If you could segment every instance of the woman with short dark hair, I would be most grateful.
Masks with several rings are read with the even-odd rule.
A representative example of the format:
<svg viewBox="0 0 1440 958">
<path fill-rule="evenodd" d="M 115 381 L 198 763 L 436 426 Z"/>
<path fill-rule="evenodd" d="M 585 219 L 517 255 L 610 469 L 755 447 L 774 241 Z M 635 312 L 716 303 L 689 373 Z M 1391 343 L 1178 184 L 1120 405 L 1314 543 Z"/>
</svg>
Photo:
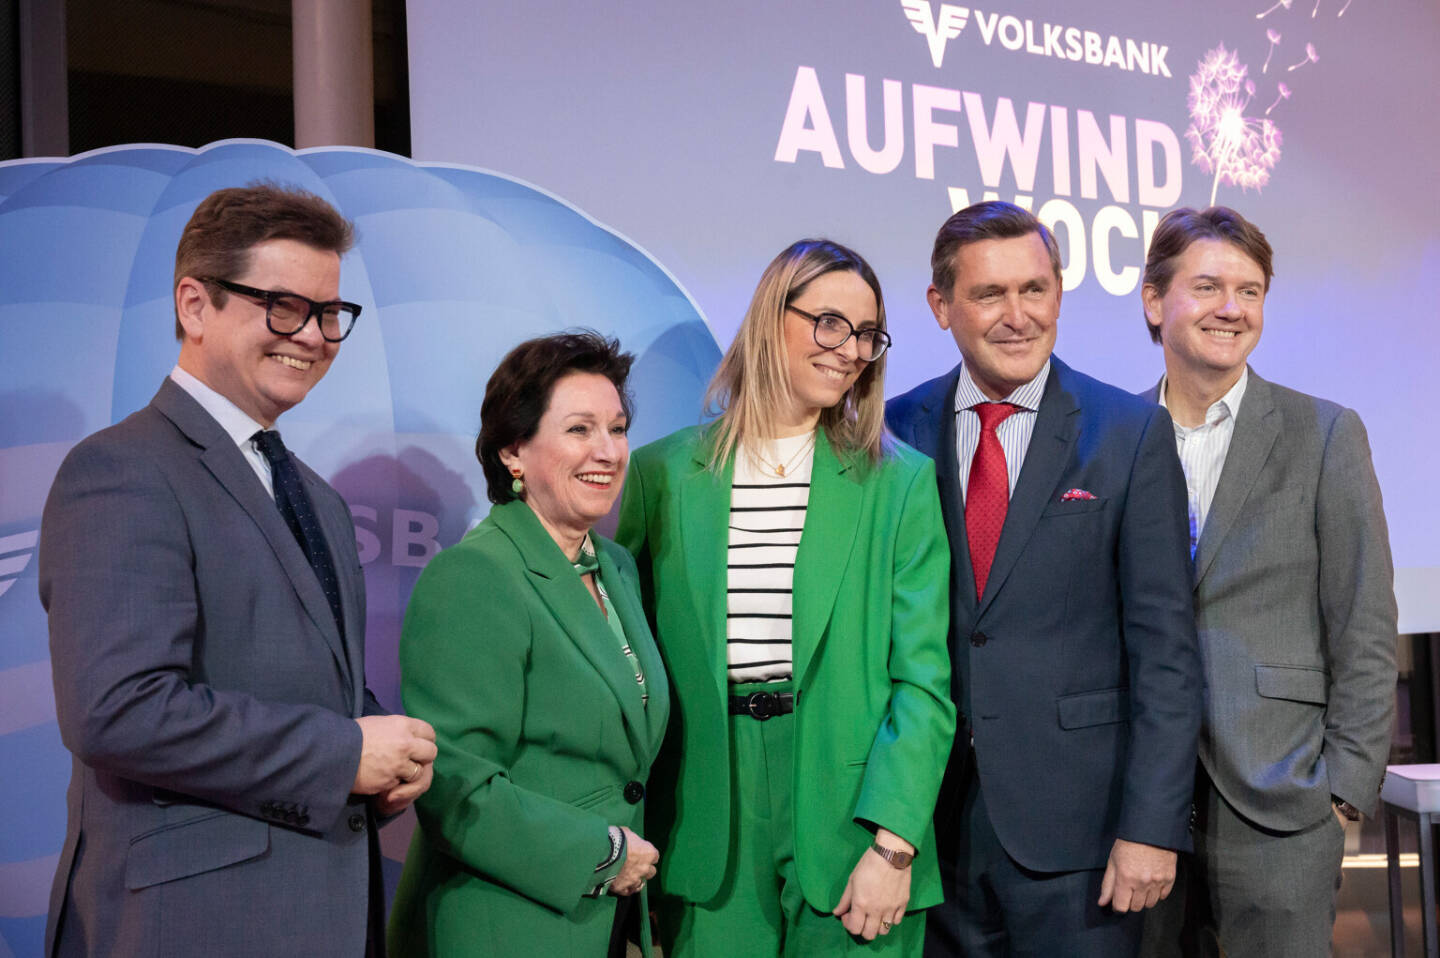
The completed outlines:
<svg viewBox="0 0 1440 958">
<path fill-rule="evenodd" d="M 412 591 L 400 647 L 403 697 L 407 712 L 435 726 L 439 755 L 395 899 L 388 937 L 392 956 L 531 955 L 593 957 L 623 954 L 629 936 L 648 944 L 644 884 L 655 872 L 658 850 L 642 837 L 645 782 L 666 726 L 668 683 L 640 606 L 634 562 L 625 550 L 591 532 L 618 497 L 627 469 L 630 404 L 625 384 L 633 358 L 596 333 L 577 332 L 529 340 L 504 357 L 487 385 L 476 448 L 493 506 L 484 522 L 428 564 Z"/>
</svg>

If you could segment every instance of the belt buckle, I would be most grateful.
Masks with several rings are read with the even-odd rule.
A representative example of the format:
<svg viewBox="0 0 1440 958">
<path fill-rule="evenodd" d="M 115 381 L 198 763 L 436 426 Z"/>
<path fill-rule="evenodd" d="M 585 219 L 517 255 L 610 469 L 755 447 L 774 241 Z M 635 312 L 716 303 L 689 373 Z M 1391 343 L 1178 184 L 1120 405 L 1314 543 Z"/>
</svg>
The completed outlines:
<svg viewBox="0 0 1440 958">
<path fill-rule="evenodd" d="M 746 707 L 751 717 L 759 721 L 766 721 L 776 713 L 773 709 L 774 696 L 772 692 L 756 691 L 747 696 Z"/>
</svg>

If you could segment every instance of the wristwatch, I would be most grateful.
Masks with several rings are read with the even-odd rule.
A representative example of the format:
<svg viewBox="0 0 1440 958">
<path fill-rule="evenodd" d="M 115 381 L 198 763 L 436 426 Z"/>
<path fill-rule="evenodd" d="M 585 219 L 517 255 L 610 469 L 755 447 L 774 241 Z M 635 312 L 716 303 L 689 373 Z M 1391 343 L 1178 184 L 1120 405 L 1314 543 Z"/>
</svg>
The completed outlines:
<svg viewBox="0 0 1440 958">
<path fill-rule="evenodd" d="M 1362 818 L 1360 810 L 1350 803 L 1332 795 L 1332 802 L 1335 809 L 1345 818 L 1350 821 L 1358 821 Z"/>
<path fill-rule="evenodd" d="M 876 842 L 872 842 L 871 849 L 888 862 L 892 867 L 902 870 L 910 866 L 913 860 L 913 854 L 887 848 Z"/>
</svg>

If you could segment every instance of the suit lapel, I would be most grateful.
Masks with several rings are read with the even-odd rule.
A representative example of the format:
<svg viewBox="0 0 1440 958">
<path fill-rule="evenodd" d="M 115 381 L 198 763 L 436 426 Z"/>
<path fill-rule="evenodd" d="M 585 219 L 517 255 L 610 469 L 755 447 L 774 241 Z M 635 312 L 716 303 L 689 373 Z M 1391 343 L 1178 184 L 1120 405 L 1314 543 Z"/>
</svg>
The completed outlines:
<svg viewBox="0 0 1440 958">
<path fill-rule="evenodd" d="M 529 582 L 556 621 L 561 631 L 570 638 L 610 689 L 629 725 L 632 748 L 640 753 L 643 744 L 637 740 L 646 726 L 639 690 L 633 674 L 605 617 L 568 560 L 527 504 L 516 501 L 492 507 L 490 516 L 516 547 L 525 563 Z M 614 565 L 602 558 L 601 576 L 605 575 L 607 565 L 613 581 L 619 579 Z"/>
<path fill-rule="evenodd" d="M 728 696 L 726 593 L 730 496 L 733 482 L 733 457 L 717 472 L 707 468 L 711 430 L 701 434 L 692 455 L 693 472 L 680 483 L 680 538 L 700 641 L 708 645 L 704 651 L 722 701 Z"/>
<path fill-rule="evenodd" d="M 202 448 L 201 462 L 255 523 L 270 546 L 310 618 L 330 648 L 343 674 L 350 675 L 346 652 L 331 610 L 313 570 L 275 504 L 237 446 L 213 418 L 184 390 L 167 377 L 152 404 L 194 443 Z"/>
<path fill-rule="evenodd" d="M 610 557 L 608 551 L 597 542 L 601 573 L 614 609 L 624 630 L 629 646 L 636 656 L 645 676 L 649 699 L 648 706 L 642 705 L 637 683 L 631 677 L 632 698 L 639 707 L 635 712 L 640 721 L 632 718 L 627 727 L 632 747 L 642 764 L 657 752 L 665 729 L 665 719 L 668 714 L 668 684 L 664 679 L 663 663 L 651 638 L 647 621 L 635 595 L 634 583 L 624 577 Z M 633 713 L 625 709 L 622 698 L 622 709 L 629 719 Z"/>
<path fill-rule="evenodd" d="M 308 474 L 308 470 L 302 470 L 313 507 L 330 550 L 340 591 L 342 616 L 344 621 L 343 640 L 350 671 L 353 701 L 357 716 L 363 709 L 365 684 L 364 663 L 364 639 L 366 633 L 362 599 L 365 586 L 363 576 L 352 575 L 352 567 L 347 565 L 349 550 L 338 546 L 347 539 L 354 540 L 355 531 L 348 510 L 341 511 L 330 507 L 332 500 L 329 490 L 317 488 L 316 481 Z"/>
<path fill-rule="evenodd" d="M 924 406 L 924 419 L 934 431 L 935 460 L 942 513 L 947 530 L 952 559 L 952 593 L 964 611 L 973 614 L 977 603 L 974 585 L 974 572 L 968 544 L 957 452 L 958 418 L 953 404 L 960 370 L 958 365 L 952 374 L 945 378 L 943 388 L 929 397 Z"/>
<path fill-rule="evenodd" d="M 1040 403 L 1035 424 L 1014 493 L 1011 498 L 984 595 L 980 598 L 978 614 L 982 615 L 1003 585 L 1023 550 L 1071 457 L 1078 433 L 1080 410 L 1073 396 L 1062 381 L 1069 372 L 1068 368 L 1052 355 L 1051 368 Z"/>
<path fill-rule="evenodd" d="M 955 392 L 961 367 L 957 365 L 949 374 L 934 381 L 931 389 L 919 399 L 917 412 L 905 426 L 909 429 L 911 444 L 916 448 L 931 455 L 938 465 L 947 433 L 953 438 L 953 424 L 947 422 L 946 415 L 953 413 Z"/>
<path fill-rule="evenodd" d="M 1198 585 L 1207 572 L 1227 534 L 1233 526 L 1270 454 L 1279 433 L 1280 418 L 1274 407 L 1270 384 L 1251 371 L 1222 470 L 1205 524 L 1198 541 L 1195 558 L 1194 584 Z"/>
<path fill-rule="evenodd" d="M 860 484 L 846 473 L 851 467 L 837 459 L 821 429 L 816 436 L 810 489 L 803 530 L 797 553 L 792 586 L 793 603 L 792 644 L 793 673 L 799 685 L 803 686 L 808 669 L 817 652 L 848 564 L 859 522 L 862 493 Z"/>
</svg>

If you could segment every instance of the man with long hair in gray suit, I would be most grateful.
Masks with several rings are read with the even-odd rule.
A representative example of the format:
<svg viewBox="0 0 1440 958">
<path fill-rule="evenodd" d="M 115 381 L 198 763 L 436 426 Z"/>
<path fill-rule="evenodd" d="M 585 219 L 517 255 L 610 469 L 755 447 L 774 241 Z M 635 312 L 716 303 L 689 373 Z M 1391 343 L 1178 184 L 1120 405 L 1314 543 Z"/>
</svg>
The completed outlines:
<svg viewBox="0 0 1440 958">
<path fill-rule="evenodd" d="M 365 593 L 349 510 L 336 491 L 285 449 L 273 425 L 324 376 L 361 309 L 339 299 L 340 258 L 353 242 L 351 225 L 322 199 L 306 192 L 263 184 L 213 193 L 199 204 L 178 242 L 173 291 L 180 358 L 148 406 L 77 444 L 60 467 L 44 510 L 39 558 L 40 597 L 48 612 L 58 724 L 73 761 L 67 831 L 51 896 L 46 946 L 47 956 L 327 956 L 357 958 L 383 948 L 383 887 L 379 875 L 377 819 L 398 813 L 430 785 L 434 730 L 420 720 L 385 713 L 364 682 Z"/>
<path fill-rule="evenodd" d="M 1228 207 L 1174 210 L 1160 221 L 1149 248 L 1141 294 L 1150 337 L 1164 349 L 1165 375 L 1145 396 L 1169 408 L 1188 489 L 1195 606 L 1206 689 L 1195 798 L 1194 857 L 1183 863 L 1175 894 L 1148 917 L 1145 950 L 1147 955 L 1312 956 L 1329 953 L 1347 824 L 1374 810 L 1386 762 L 1394 710 L 1396 613 L 1386 524 L 1364 427 L 1353 410 L 1270 383 L 1246 365 L 1262 334 L 1264 301 L 1273 275 L 1271 247 L 1261 231 Z"/>
</svg>

